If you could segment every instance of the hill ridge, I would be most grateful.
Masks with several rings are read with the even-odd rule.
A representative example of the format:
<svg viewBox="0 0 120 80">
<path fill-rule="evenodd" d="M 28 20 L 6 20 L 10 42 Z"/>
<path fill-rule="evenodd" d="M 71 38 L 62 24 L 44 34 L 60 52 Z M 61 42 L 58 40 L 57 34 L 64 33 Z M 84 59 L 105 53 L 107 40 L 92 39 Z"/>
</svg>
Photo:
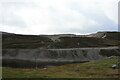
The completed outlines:
<svg viewBox="0 0 120 80">
<path fill-rule="evenodd" d="M 2 32 L 2 36 L 3 48 L 20 48 L 24 49 L 25 47 L 25 49 L 40 48 L 54 48 L 52 49 L 57 48 L 74 48 L 91 47 L 98 47 L 107 46 L 105 47 L 110 46 L 118 46 L 120 43 L 119 39 L 118 41 L 118 36 L 120 36 L 120 32 L 98 32 L 94 34 L 86 35 L 81 35 L 69 34 L 65 34 L 49 35 L 26 35 L 16 34 L 4 32 Z"/>
</svg>

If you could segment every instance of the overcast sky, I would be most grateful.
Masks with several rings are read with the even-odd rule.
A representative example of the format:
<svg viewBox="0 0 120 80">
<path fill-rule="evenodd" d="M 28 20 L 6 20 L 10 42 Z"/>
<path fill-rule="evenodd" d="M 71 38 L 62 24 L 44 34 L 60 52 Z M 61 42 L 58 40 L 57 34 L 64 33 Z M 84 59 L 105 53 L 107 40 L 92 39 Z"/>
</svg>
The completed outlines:
<svg viewBox="0 0 120 80">
<path fill-rule="evenodd" d="M 120 0 L 0 0 L 0 31 L 10 32 L 14 33 L 23 34 L 61 34 L 59 33 L 68 34 L 68 33 L 75 34 L 83 34 L 94 33 L 100 31 L 117 31 L 118 29 L 118 1 L 120 1 Z"/>
</svg>

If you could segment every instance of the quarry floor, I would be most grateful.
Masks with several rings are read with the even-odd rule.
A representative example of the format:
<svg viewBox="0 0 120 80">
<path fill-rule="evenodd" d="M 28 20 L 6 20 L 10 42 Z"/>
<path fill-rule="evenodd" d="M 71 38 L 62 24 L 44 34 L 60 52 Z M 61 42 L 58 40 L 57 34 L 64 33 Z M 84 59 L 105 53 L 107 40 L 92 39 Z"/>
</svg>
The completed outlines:
<svg viewBox="0 0 120 80">
<path fill-rule="evenodd" d="M 60 66 L 56 66 L 47 68 L 36 68 L 38 69 L 34 68 L 17 68 L 3 67 L 2 70 L 2 77 L 5 78 L 118 78 L 119 76 L 119 74 L 118 69 L 112 69 L 111 65 L 112 67 L 112 65 L 117 63 L 118 61 L 118 59 L 105 59 L 107 60 L 102 60 L 94 62 L 78 63 L 72 64 L 68 64 Z"/>
</svg>

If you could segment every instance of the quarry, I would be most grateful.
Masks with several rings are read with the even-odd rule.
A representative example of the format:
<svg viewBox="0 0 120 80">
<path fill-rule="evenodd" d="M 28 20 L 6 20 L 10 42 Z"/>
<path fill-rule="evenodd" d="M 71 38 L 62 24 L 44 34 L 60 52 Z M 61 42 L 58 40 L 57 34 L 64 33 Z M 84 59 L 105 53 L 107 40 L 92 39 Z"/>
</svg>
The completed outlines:
<svg viewBox="0 0 120 80">
<path fill-rule="evenodd" d="M 119 33 L 115 32 L 99 32 L 95 34 L 85 35 L 79 35 L 69 34 L 51 35 L 39 35 L 35 36 L 31 35 L 23 35 L 8 33 L 3 33 L 3 43 L 2 58 L 3 66 L 16 67 L 42 67 L 60 65 L 72 63 L 80 63 L 94 61 L 106 59 L 108 59 L 113 56 L 120 56 L 120 51 L 118 46 L 117 46 L 119 43 L 118 37 L 114 35 L 119 35 Z"/>
<path fill-rule="evenodd" d="M 85 35 L 66 34 L 46 35 L 32 35 L 16 34 L 12 33 L 2 32 L 2 57 L 0 57 L 1 61 L 2 59 L 2 64 L 3 78 L 72 78 L 83 78 L 81 77 L 89 78 L 93 77 L 94 78 L 112 78 L 117 78 L 119 74 L 118 71 L 118 65 L 119 61 L 120 51 L 119 47 L 120 43 L 118 36 L 120 36 L 120 32 L 98 32 L 93 34 Z"/>
</svg>

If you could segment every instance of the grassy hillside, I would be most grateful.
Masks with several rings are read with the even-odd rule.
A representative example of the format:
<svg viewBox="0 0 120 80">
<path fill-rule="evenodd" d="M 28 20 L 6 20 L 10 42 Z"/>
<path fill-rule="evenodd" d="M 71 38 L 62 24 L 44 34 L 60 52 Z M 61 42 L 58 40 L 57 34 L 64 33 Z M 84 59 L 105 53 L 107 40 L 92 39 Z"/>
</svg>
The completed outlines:
<svg viewBox="0 0 120 80">
<path fill-rule="evenodd" d="M 88 35 L 88 36 L 100 38 L 104 37 L 104 38 L 113 40 L 117 40 L 118 41 L 120 36 L 120 32 L 99 32 L 94 34 Z"/>
<path fill-rule="evenodd" d="M 59 40 L 61 41 L 58 41 L 54 42 L 54 46 L 58 48 L 74 48 L 87 47 L 96 47 L 109 46 L 113 46 L 118 45 L 118 42 L 113 40 L 99 38 L 93 37 L 60 37 Z"/>
<path fill-rule="evenodd" d="M 117 63 L 118 61 L 118 59 L 106 59 L 108 60 L 104 60 L 93 62 L 79 63 L 73 64 L 69 64 L 60 66 L 45 68 L 37 68 L 39 69 L 31 68 L 12 68 L 4 67 L 3 70 L 3 78 L 118 78 L 119 75 L 118 70 L 119 69 L 112 69 L 111 67 L 112 65 Z M 80 71 L 77 71 L 78 70 Z"/>
<path fill-rule="evenodd" d="M 16 48 L 29 49 L 33 48 L 46 47 L 53 42 L 52 41 L 52 40 L 46 37 L 39 36 L 33 35 L 21 35 L 13 34 L 5 33 L 7 34 L 3 34 L 2 39 L 2 47 L 5 49 L 6 48 L 10 49 L 8 48 Z"/>
<path fill-rule="evenodd" d="M 107 39 L 118 40 L 120 39 L 119 36 L 120 38 L 120 32 L 116 33 L 117 32 L 107 32 L 106 34 L 107 36 L 106 37 Z"/>
<path fill-rule="evenodd" d="M 105 46 L 103 47 L 108 46 L 115 46 L 120 44 L 120 40 L 119 42 L 118 37 L 120 34 L 120 33 L 114 32 L 110 32 L 105 34 L 107 35 L 105 38 L 97 37 L 99 35 L 97 34 L 96 38 L 95 36 L 91 37 L 78 37 L 79 35 L 76 37 L 74 34 L 71 38 L 71 35 L 66 36 L 62 37 L 62 35 L 57 35 L 61 37 L 58 37 L 58 39 L 54 40 L 53 41 L 50 37 L 49 39 L 49 35 L 46 36 L 42 35 L 23 35 L 15 34 L 7 33 L 3 33 L 2 37 L 2 41 L 3 45 L 2 44 L 3 49 L 9 49 L 14 48 L 23 49 L 27 49 L 42 48 L 74 48 L 89 47 L 100 47 Z M 54 38 L 54 34 L 52 37 Z"/>
</svg>

